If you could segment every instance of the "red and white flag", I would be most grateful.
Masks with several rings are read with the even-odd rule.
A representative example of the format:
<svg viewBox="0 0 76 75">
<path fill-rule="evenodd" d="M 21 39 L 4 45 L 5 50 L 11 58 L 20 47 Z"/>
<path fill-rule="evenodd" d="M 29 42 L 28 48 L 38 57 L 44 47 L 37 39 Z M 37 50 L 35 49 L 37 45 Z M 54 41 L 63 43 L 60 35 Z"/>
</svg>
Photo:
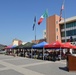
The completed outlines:
<svg viewBox="0 0 76 75">
<path fill-rule="evenodd" d="M 62 16 L 62 10 L 64 10 L 64 4 L 62 4 L 60 12 L 60 16 L 59 21 L 60 23 Z"/>
<path fill-rule="evenodd" d="M 44 13 L 40 18 L 38 22 L 38 26 L 39 25 L 42 23 L 43 19 L 48 17 L 48 14 L 46 10 Z"/>
</svg>

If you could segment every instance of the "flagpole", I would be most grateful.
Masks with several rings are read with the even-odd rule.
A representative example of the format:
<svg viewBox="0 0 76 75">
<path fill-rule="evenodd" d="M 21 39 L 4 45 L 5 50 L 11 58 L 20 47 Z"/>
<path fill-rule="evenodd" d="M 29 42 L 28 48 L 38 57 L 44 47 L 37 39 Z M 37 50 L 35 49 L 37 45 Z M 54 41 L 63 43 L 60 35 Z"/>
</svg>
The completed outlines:
<svg viewBox="0 0 76 75">
<path fill-rule="evenodd" d="M 67 39 L 66 39 L 66 14 L 65 14 L 65 7 L 64 7 L 64 30 L 65 30 L 65 44 L 67 42 Z M 65 49 L 65 53 L 67 51 L 67 49 Z M 65 0 L 64 0 L 64 4 L 65 4 Z M 65 5 L 64 6 L 65 6 Z"/>
<path fill-rule="evenodd" d="M 49 40 L 49 30 L 48 32 L 48 42 Z M 48 15 L 48 9 L 47 8 L 46 11 Z M 48 16 L 47 14 L 46 20 L 47 22 L 47 18 Z M 48 19 L 48 23 L 49 23 L 49 17 Z M 49 25 L 50 24 L 48 24 L 48 25 Z"/>
<path fill-rule="evenodd" d="M 36 42 L 36 23 L 35 25 L 35 44 Z"/>
<path fill-rule="evenodd" d="M 65 42 L 67 42 L 67 39 L 66 39 L 66 20 L 65 20 L 66 19 L 66 15 L 65 15 L 65 7 L 64 7 L 64 29 L 65 29 Z M 63 3 L 65 3 L 65 0 L 64 1 Z M 65 5 L 64 5 L 65 6 Z"/>
<path fill-rule="evenodd" d="M 36 44 L 36 15 L 34 18 L 33 30 L 34 30 L 34 40 Z"/>
</svg>

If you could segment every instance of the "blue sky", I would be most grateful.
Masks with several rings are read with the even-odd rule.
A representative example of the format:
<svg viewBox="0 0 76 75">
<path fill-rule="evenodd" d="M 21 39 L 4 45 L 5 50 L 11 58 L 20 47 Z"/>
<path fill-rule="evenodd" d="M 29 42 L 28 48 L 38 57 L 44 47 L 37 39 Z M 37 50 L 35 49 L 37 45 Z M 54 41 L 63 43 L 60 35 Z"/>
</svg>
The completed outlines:
<svg viewBox="0 0 76 75">
<path fill-rule="evenodd" d="M 13 39 L 16 38 L 21 40 L 25 42 L 29 42 L 33 40 L 34 38 L 35 33 L 34 32 L 32 29 L 32 27 L 34 22 L 33 18 L 34 20 L 34 16 L 36 16 L 37 21 L 36 22 L 36 35 L 37 39 L 39 39 L 43 38 L 43 30 L 46 29 L 46 19 L 42 20 L 44 21 L 39 25 L 37 23 L 40 17 L 44 12 L 47 8 L 48 10 L 48 15 L 51 16 L 55 14 L 60 15 L 60 11 L 63 0 L 0 0 L 0 44 L 4 44 L 9 45 L 11 44 Z M 76 0 L 65 0 L 65 8 L 66 18 L 73 17 L 71 16 L 76 16 Z M 62 17 L 64 17 L 64 11 L 63 9 Z"/>
</svg>

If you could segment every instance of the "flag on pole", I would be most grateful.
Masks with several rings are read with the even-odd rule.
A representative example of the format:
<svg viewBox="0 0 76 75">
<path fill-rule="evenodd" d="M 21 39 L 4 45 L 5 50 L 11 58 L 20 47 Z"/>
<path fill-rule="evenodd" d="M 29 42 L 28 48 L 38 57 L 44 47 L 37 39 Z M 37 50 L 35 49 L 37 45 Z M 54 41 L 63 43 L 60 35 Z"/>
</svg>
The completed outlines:
<svg viewBox="0 0 76 75">
<path fill-rule="evenodd" d="M 36 15 L 34 18 L 33 29 L 34 30 L 36 22 Z"/>
<path fill-rule="evenodd" d="M 62 10 L 64 10 L 64 2 L 61 7 L 60 14 L 59 23 L 61 21 L 62 15 Z"/>
<path fill-rule="evenodd" d="M 44 13 L 40 18 L 38 22 L 38 26 L 39 25 L 42 23 L 43 19 L 48 17 L 48 14 L 46 10 Z"/>
</svg>

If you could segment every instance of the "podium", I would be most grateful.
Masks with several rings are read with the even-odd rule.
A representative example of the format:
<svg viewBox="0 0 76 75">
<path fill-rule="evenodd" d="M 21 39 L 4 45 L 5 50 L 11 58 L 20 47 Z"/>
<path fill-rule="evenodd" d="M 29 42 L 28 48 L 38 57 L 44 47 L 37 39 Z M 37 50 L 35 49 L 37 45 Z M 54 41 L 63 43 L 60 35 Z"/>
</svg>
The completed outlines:
<svg viewBox="0 0 76 75">
<path fill-rule="evenodd" d="M 68 71 L 76 71 L 76 56 L 70 55 L 68 55 L 67 64 Z"/>
</svg>

